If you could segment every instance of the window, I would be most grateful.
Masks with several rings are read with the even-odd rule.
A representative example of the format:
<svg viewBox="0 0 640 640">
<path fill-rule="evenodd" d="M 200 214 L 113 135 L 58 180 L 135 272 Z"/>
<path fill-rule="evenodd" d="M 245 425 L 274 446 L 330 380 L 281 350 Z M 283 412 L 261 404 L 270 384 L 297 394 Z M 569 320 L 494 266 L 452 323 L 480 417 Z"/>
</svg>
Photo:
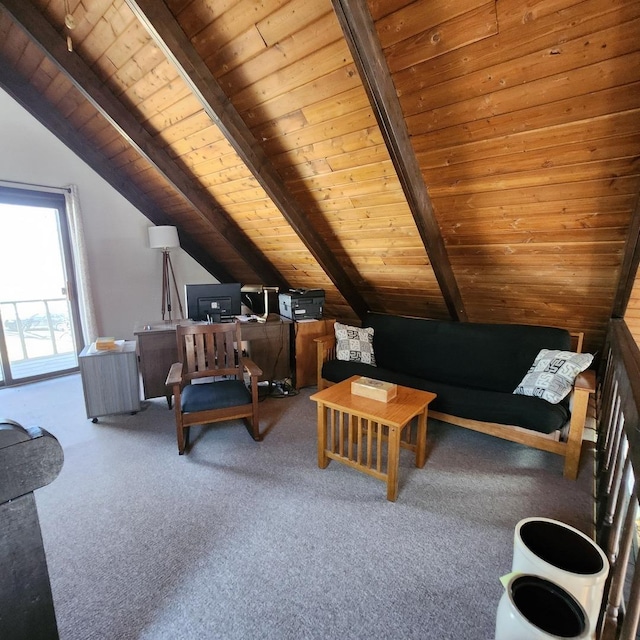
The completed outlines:
<svg viewBox="0 0 640 640">
<path fill-rule="evenodd" d="M 0 384 L 10 384 L 38 379 L 77 369 L 77 354 L 82 344 L 78 307 L 74 295 L 75 285 L 64 194 L 62 190 L 44 191 L 0 186 L 0 269 L 3 274 L 0 285 Z"/>
</svg>

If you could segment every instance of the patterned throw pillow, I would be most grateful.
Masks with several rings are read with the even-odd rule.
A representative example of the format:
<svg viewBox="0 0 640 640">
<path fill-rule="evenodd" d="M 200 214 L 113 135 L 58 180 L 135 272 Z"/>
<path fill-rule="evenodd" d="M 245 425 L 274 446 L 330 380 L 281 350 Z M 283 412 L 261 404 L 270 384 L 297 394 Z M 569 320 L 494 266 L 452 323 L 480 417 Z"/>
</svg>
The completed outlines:
<svg viewBox="0 0 640 640">
<path fill-rule="evenodd" d="M 374 328 L 360 328 L 343 324 L 336 322 L 334 326 L 336 339 L 336 356 L 338 360 L 362 362 L 376 367 L 375 358 L 373 348 L 373 342 Z"/>
<path fill-rule="evenodd" d="M 517 394 L 542 398 L 553 404 L 557 404 L 571 392 L 576 376 L 590 366 L 594 356 L 590 354 L 582 354 L 564 351 L 542 349 L 536 357 L 533 364 L 513 393 Z"/>
</svg>

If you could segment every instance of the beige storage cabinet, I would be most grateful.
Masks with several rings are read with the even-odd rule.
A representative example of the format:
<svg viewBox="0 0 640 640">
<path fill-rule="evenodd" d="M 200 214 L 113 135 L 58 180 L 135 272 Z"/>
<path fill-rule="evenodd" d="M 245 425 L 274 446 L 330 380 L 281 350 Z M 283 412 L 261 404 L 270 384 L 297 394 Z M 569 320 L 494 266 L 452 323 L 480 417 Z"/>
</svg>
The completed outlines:
<svg viewBox="0 0 640 640">
<path fill-rule="evenodd" d="M 135 413 L 141 408 L 136 347 L 136 341 L 125 341 L 117 350 L 97 352 L 90 346 L 83 349 L 79 356 L 79 365 L 83 387 L 87 417 L 92 419 L 94 423 L 98 421 L 98 417 L 112 414 Z"/>
</svg>

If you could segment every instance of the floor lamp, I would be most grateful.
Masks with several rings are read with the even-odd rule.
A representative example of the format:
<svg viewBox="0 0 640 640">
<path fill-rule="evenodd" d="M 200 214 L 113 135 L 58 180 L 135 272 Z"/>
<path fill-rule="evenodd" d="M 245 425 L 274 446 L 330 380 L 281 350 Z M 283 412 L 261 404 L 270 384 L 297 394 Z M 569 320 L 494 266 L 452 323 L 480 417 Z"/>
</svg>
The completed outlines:
<svg viewBox="0 0 640 640">
<path fill-rule="evenodd" d="M 162 293 L 162 319 L 164 322 L 166 313 L 168 313 L 168 321 L 172 320 L 171 284 L 170 280 L 172 280 L 180 312 L 180 317 L 183 318 L 184 314 L 172 264 L 170 254 L 170 249 L 180 247 L 179 239 L 176 226 L 156 226 L 148 228 L 150 248 L 162 250 L 163 258 Z"/>
</svg>

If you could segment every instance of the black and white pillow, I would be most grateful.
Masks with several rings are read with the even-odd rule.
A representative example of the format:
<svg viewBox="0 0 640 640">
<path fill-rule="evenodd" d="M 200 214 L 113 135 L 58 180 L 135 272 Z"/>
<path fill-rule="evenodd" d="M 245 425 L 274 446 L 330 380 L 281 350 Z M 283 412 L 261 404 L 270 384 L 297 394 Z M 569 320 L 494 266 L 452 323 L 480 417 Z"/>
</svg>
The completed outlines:
<svg viewBox="0 0 640 640">
<path fill-rule="evenodd" d="M 376 366 L 375 358 L 373 348 L 373 342 L 374 328 L 361 328 L 343 324 L 336 322 L 334 326 L 336 341 L 336 358 L 339 360 L 360 362 L 374 366 Z"/>
<path fill-rule="evenodd" d="M 542 398 L 553 404 L 557 404 L 569 394 L 578 375 L 589 367 L 594 357 L 592 354 L 582 354 L 564 351 L 542 349 L 538 354 L 528 372 L 513 393 L 517 394 Z"/>
</svg>

